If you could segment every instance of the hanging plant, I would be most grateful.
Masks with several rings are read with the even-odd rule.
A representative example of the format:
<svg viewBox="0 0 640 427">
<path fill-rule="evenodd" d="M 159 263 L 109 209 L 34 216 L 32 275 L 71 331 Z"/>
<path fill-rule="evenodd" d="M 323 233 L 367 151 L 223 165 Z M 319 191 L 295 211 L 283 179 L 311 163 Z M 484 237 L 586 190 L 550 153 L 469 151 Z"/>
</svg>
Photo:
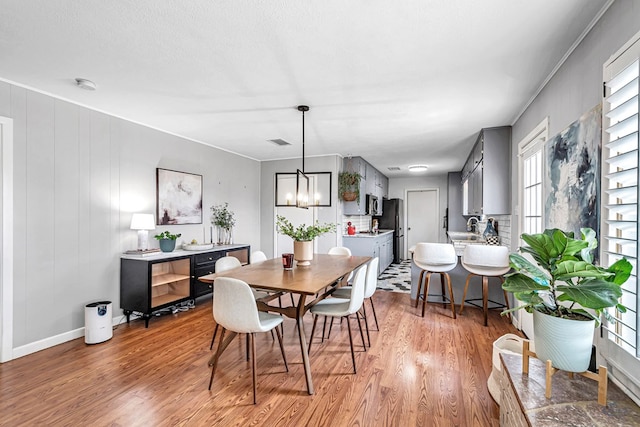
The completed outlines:
<svg viewBox="0 0 640 427">
<path fill-rule="evenodd" d="M 338 179 L 339 187 L 339 193 L 341 198 L 345 201 L 356 201 L 359 205 L 360 197 L 360 184 L 362 176 L 357 172 L 353 172 L 346 171 L 339 173 Z"/>
</svg>

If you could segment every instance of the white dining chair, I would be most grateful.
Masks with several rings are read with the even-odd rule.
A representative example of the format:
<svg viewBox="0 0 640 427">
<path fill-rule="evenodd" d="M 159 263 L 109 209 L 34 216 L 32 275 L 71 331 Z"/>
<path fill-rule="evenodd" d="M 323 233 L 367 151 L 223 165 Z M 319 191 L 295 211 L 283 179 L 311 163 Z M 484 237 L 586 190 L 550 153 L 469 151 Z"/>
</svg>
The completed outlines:
<svg viewBox="0 0 640 427">
<path fill-rule="evenodd" d="M 222 272 L 236 268 L 241 267 L 241 262 L 237 258 L 229 256 L 225 256 L 218 259 L 215 263 L 214 269 L 216 273 Z M 213 345 L 219 329 L 219 324 L 216 319 L 215 308 L 213 308 L 212 311 L 213 317 L 216 322 L 210 346 L 210 350 L 213 350 Z M 214 280 L 214 290 L 215 288 L 215 284 L 218 279 Z"/>
<path fill-rule="evenodd" d="M 355 272 L 349 300 L 347 299 L 330 297 L 320 301 L 309 309 L 315 316 L 308 347 L 308 351 L 310 351 L 313 338 L 319 316 L 335 318 L 346 318 L 349 336 L 354 373 L 356 373 L 356 368 L 355 355 L 351 328 L 349 320 L 349 316 L 356 313 L 361 309 L 364 299 L 365 283 L 367 268 L 366 263 Z M 363 347 L 366 349 L 360 318 L 356 316 L 360 330 Z"/>
<path fill-rule="evenodd" d="M 350 249 L 346 247 L 342 246 L 337 246 L 329 249 L 328 254 L 331 255 L 341 255 L 352 256 L 352 253 Z M 350 283 L 353 277 L 353 272 L 352 272 L 347 276 L 346 283 Z"/>
<path fill-rule="evenodd" d="M 258 250 L 251 252 L 250 259 L 251 263 L 257 263 L 262 262 L 267 260 L 267 256 L 266 255 L 263 251 Z"/>
<path fill-rule="evenodd" d="M 368 263 L 366 276 L 365 279 L 364 301 L 369 300 L 375 322 L 376 328 L 379 332 L 379 326 L 373 300 L 373 296 L 377 288 L 377 275 L 379 262 L 379 258 L 375 257 Z M 336 289 L 332 294 L 333 297 L 340 298 L 350 298 L 352 286 L 344 286 Z M 365 321 L 365 327 L 367 331 L 367 339 L 370 347 L 371 347 L 371 343 L 369 331 L 368 319 L 366 309 L 366 305 L 363 301 L 363 317 Z"/>
<path fill-rule="evenodd" d="M 209 386 L 210 391 L 214 376 L 224 344 L 224 336 L 227 331 L 246 334 L 250 337 L 252 366 L 253 390 L 254 404 L 258 403 L 256 393 L 257 389 L 256 352 L 255 333 L 272 331 L 275 329 L 287 373 L 288 367 L 281 334 L 278 327 L 283 321 L 282 316 L 258 311 L 257 306 L 250 287 L 246 282 L 236 279 L 225 277 L 215 279 L 213 306 L 217 321 L 223 328 L 214 364 L 212 368 Z"/>
</svg>

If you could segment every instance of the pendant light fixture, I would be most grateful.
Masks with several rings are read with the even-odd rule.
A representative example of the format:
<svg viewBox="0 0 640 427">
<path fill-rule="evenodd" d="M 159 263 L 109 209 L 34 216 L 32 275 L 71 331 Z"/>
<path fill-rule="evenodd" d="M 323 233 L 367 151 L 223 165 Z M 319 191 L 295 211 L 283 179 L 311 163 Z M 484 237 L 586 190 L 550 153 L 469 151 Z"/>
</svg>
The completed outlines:
<svg viewBox="0 0 640 427">
<path fill-rule="evenodd" d="M 309 107 L 305 105 L 300 105 L 296 108 L 302 113 L 302 170 L 298 169 L 296 173 L 296 207 L 301 208 L 308 209 L 309 203 L 309 179 L 305 173 L 305 112 L 309 111 Z"/>
</svg>

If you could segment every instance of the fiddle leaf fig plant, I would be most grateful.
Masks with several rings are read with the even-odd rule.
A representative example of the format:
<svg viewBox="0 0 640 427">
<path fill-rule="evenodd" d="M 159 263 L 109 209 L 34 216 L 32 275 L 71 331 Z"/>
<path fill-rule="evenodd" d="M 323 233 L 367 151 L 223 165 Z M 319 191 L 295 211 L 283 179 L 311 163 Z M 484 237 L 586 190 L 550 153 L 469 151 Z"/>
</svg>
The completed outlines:
<svg viewBox="0 0 640 427">
<path fill-rule="evenodd" d="M 567 232 L 557 229 L 548 229 L 538 234 L 523 234 L 522 239 L 527 245 L 520 248 L 521 253 L 530 255 L 536 263 L 515 252 L 510 255 L 510 264 L 515 272 L 508 274 L 502 286 L 504 290 L 514 293 L 515 298 L 524 303 L 522 306 L 505 311 L 503 314 L 523 308 L 529 312 L 535 310 L 552 316 L 577 320 L 586 320 L 595 319 L 597 325 L 602 314 L 610 321 L 614 320 L 605 309 L 614 307 L 621 312 L 626 312 L 626 307 L 619 302 L 622 292 L 621 286 L 630 277 L 632 266 L 626 258 L 622 258 L 606 269 L 594 264 L 592 252 L 597 247 L 596 232 L 589 228 L 582 228 L 580 240 L 575 238 L 573 232 Z"/>
</svg>

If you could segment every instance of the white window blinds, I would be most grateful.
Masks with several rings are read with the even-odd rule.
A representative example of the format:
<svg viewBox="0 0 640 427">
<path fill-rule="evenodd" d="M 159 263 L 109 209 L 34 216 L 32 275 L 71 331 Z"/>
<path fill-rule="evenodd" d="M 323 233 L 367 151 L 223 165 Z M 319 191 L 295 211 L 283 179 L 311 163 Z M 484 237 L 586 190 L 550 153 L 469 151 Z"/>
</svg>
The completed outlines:
<svg viewBox="0 0 640 427">
<path fill-rule="evenodd" d="M 602 264 L 608 266 L 623 256 L 627 257 L 634 267 L 632 276 L 623 287 L 622 304 L 628 308 L 626 314 L 611 310 L 610 314 L 619 320 L 612 325 L 608 325 L 609 338 L 633 355 L 638 356 L 638 309 L 637 305 L 638 293 L 637 270 L 638 244 L 638 93 L 639 61 L 637 59 L 605 82 L 606 94 L 604 109 L 603 172 L 602 188 L 603 192 L 603 221 L 601 233 L 602 257 Z"/>
</svg>

